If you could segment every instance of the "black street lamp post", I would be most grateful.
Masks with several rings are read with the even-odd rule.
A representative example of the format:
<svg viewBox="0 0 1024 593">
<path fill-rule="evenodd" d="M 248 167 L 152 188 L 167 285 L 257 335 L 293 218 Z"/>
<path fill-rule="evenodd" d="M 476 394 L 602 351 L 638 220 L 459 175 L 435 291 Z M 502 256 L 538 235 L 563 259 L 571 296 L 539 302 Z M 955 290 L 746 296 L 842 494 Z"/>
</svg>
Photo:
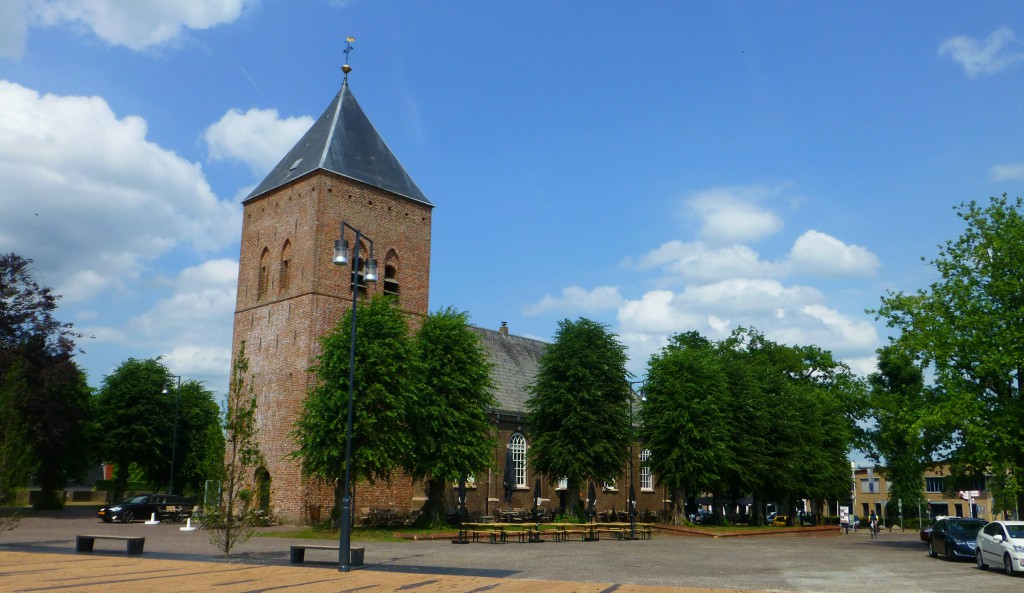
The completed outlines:
<svg viewBox="0 0 1024 593">
<path fill-rule="evenodd" d="M 339 556 L 339 572 L 350 572 L 351 558 L 350 544 L 351 538 L 351 457 L 354 405 L 354 374 L 356 343 L 357 315 L 360 264 L 359 258 L 360 241 L 364 239 L 370 244 L 370 254 L 365 263 L 363 278 L 369 283 L 377 280 L 377 263 L 373 256 L 373 241 L 362 234 L 360 230 L 342 221 L 340 227 L 341 237 L 334 242 L 333 264 L 344 265 L 348 263 L 348 241 L 344 238 L 346 226 L 355 233 L 352 262 L 352 294 L 350 355 L 345 454 L 345 466 L 342 505 L 340 517 Z"/>
<path fill-rule="evenodd" d="M 169 375 L 169 377 L 173 377 L 177 379 L 177 386 L 175 394 L 175 411 L 173 428 L 171 464 L 168 488 L 167 492 L 173 494 L 174 478 L 175 469 L 178 426 L 180 399 L 181 377 L 176 375 Z M 168 393 L 168 383 L 165 383 L 163 391 L 164 395 Z"/>
<path fill-rule="evenodd" d="M 629 383 L 629 431 L 630 447 L 629 478 L 629 495 L 630 499 L 629 504 L 630 532 L 629 540 L 636 539 L 635 529 L 636 523 L 636 500 L 634 482 L 634 473 L 633 447 L 635 439 L 635 435 L 633 417 L 633 402 L 635 393 L 634 388 L 635 385 L 641 385 L 640 394 L 641 401 L 646 401 L 643 391 L 643 387 L 645 380 L 634 381 Z"/>
</svg>

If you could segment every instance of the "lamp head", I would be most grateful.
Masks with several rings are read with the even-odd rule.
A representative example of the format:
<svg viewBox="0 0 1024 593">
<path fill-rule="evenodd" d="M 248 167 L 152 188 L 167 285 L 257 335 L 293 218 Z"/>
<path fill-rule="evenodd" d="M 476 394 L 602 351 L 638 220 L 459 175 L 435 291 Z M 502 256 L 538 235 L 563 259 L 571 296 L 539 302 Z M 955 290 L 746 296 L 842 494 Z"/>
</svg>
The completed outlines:
<svg viewBox="0 0 1024 593">
<path fill-rule="evenodd" d="M 378 267 L 377 260 L 371 257 L 367 259 L 364 265 L 364 280 L 370 282 L 375 282 L 378 278 Z"/>
<path fill-rule="evenodd" d="M 349 260 L 348 253 L 348 241 L 344 238 L 335 240 L 334 245 L 333 263 L 336 265 L 343 265 L 347 264 Z"/>
</svg>

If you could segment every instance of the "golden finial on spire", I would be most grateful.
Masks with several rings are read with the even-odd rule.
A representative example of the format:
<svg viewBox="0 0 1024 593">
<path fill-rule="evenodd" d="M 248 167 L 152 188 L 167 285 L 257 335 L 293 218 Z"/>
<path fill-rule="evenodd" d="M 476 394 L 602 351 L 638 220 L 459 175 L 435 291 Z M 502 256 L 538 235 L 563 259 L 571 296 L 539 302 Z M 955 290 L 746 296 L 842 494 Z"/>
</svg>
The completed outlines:
<svg viewBox="0 0 1024 593">
<path fill-rule="evenodd" d="M 345 55 L 345 63 L 341 68 L 344 74 L 344 78 L 343 82 L 347 84 L 347 78 L 352 69 L 348 63 L 348 54 L 355 48 L 351 45 L 355 42 L 355 38 L 351 36 L 346 36 L 346 48 L 342 51 Z"/>
</svg>

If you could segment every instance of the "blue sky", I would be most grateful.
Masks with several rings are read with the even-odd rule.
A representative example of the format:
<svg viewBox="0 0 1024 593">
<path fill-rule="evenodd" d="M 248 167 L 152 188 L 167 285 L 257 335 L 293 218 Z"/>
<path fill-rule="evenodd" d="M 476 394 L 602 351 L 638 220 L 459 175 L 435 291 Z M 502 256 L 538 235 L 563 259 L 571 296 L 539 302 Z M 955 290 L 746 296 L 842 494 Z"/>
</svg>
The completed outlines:
<svg viewBox="0 0 1024 593">
<path fill-rule="evenodd" d="M 434 205 L 430 308 L 452 306 L 470 313 L 473 324 L 496 329 L 505 320 L 515 334 L 550 340 L 560 319 L 586 316 L 608 324 L 629 347 L 634 374 L 672 333 L 693 330 L 718 339 L 739 325 L 756 327 L 781 343 L 822 345 L 865 374 L 888 331 L 866 313 L 886 290 L 915 290 L 934 280 L 934 271 L 920 261 L 962 230 L 952 206 L 998 194 L 1020 195 L 1024 177 L 1024 4 L 1017 2 L 476 2 L 220 0 L 8 0 L 0 6 L 0 249 L 34 259 L 39 280 L 64 294 L 58 315 L 87 334 L 80 359 L 94 387 L 126 358 L 161 356 L 172 371 L 223 394 L 227 384 L 241 222 L 241 201 L 321 113 L 340 87 L 345 36 L 356 37 L 349 87 L 400 161 Z"/>
</svg>

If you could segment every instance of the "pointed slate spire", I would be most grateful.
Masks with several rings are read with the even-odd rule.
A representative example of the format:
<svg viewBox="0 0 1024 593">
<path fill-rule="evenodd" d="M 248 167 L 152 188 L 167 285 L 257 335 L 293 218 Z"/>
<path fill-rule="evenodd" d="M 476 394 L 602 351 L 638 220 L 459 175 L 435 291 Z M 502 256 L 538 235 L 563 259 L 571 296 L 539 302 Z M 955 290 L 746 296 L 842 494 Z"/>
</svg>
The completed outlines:
<svg viewBox="0 0 1024 593">
<path fill-rule="evenodd" d="M 433 206 L 415 184 L 368 119 L 345 83 L 330 105 L 309 130 L 244 201 L 248 201 L 319 169 L 330 171 L 428 205 Z"/>
</svg>

